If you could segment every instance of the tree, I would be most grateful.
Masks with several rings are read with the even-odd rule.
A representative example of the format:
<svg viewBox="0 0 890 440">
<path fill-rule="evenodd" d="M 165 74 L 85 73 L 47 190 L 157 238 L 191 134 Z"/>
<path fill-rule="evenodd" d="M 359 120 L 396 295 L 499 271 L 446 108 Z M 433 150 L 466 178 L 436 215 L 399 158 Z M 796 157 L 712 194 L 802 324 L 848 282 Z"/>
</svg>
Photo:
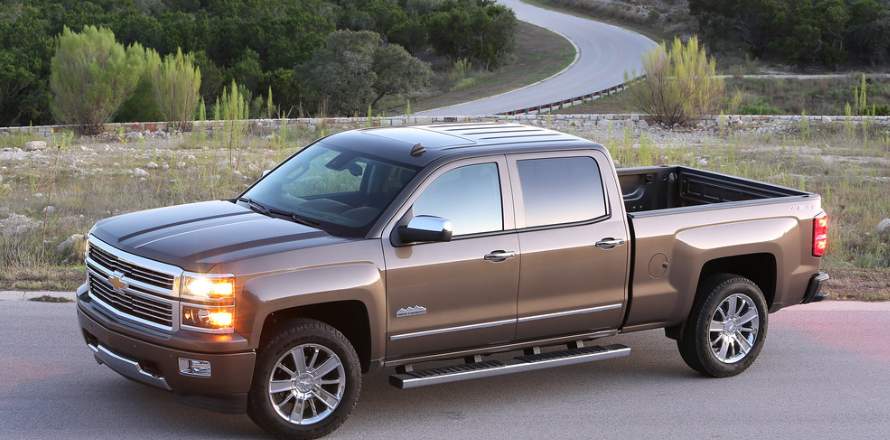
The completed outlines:
<svg viewBox="0 0 890 440">
<path fill-rule="evenodd" d="M 254 92 L 260 91 L 259 85 L 265 82 L 265 73 L 262 68 L 258 53 L 250 49 L 246 49 L 239 58 L 237 62 L 228 71 L 230 77 Z"/>
<path fill-rule="evenodd" d="M 428 64 L 410 55 L 403 47 L 393 44 L 388 44 L 379 47 L 375 50 L 374 57 L 373 70 L 376 75 L 376 80 L 373 86 L 376 96 L 371 103 L 372 107 L 376 105 L 380 99 L 387 95 L 410 94 L 429 86 L 432 75 L 432 70 Z"/>
<path fill-rule="evenodd" d="M 340 30 L 329 35 L 323 47 L 316 51 L 306 68 L 307 85 L 316 93 L 315 99 L 317 106 L 324 107 L 333 113 L 351 115 L 365 110 L 369 102 L 373 100 L 376 94 L 374 88 L 378 76 L 373 70 L 375 52 L 382 42 L 379 35 L 370 31 L 356 31 Z"/>
<path fill-rule="evenodd" d="M 326 111 L 342 115 L 353 115 L 365 111 L 370 106 L 376 105 L 383 96 L 398 94 L 410 94 L 428 86 L 433 73 L 428 64 L 412 56 L 401 46 L 394 44 L 383 44 L 381 37 L 376 32 L 343 30 L 332 33 L 323 47 L 314 54 L 312 60 L 301 69 L 306 80 L 306 89 L 315 91 L 316 95 L 311 97 L 320 112 L 323 106 Z"/>
<path fill-rule="evenodd" d="M 704 36 L 711 43 L 731 44 L 739 39 L 753 55 L 801 65 L 819 64 L 834 67 L 849 61 L 873 63 L 881 62 L 887 58 L 890 47 L 890 2 L 883 0 L 689 0 L 690 11 L 698 20 Z"/>
<path fill-rule="evenodd" d="M 683 124 L 707 114 L 713 114 L 722 100 L 725 88 L 723 80 L 716 76 L 716 61 L 708 56 L 704 48 L 699 45 L 698 37 L 692 37 L 685 45 L 679 38 L 675 38 L 670 48 L 664 43 L 643 56 L 643 64 L 645 77 L 630 86 L 630 95 L 639 110 L 652 116 L 659 122 L 666 125 Z"/>
<path fill-rule="evenodd" d="M 178 123 L 181 129 L 185 129 L 194 118 L 200 95 L 201 75 L 200 69 L 194 65 L 192 54 L 184 55 L 181 50 L 177 49 L 176 53 L 168 55 L 163 60 L 151 73 L 154 95 L 159 109 L 165 121 L 170 121 Z"/>
<path fill-rule="evenodd" d="M 207 104 L 213 102 L 232 78 L 247 86 L 253 96 L 261 96 L 270 86 L 275 90 L 277 103 L 285 113 L 302 107 L 323 94 L 301 79 L 294 67 L 307 65 L 317 50 L 323 47 L 329 35 L 338 29 L 375 31 L 384 42 L 401 45 L 412 55 L 448 57 L 451 61 L 466 58 L 481 68 L 496 68 L 511 58 L 516 19 L 511 10 L 491 0 L 229 0 L 212 1 L 125 0 L 3 0 L 0 10 L 0 125 L 19 123 L 48 123 L 52 121 L 50 79 L 56 39 L 66 26 L 74 32 L 81 32 L 86 25 L 109 28 L 123 46 L 136 44 L 155 50 L 162 57 L 178 50 L 192 54 L 201 72 L 201 94 Z M 151 108 L 151 88 L 142 80 L 134 97 L 112 117 L 118 121 L 160 118 L 157 110 Z"/>
<path fill-rule="evenodd" d="M 62 123 L 79 125 L 85 134 L 96 134 L 101 132 L 102 124 L 109 121 L 125 100 L 133 93 L 142 75 L 145 62 L 145 50 L 138 43 L 125 47 L 116 41 L 113 33 L 109 29 L 86 26 L 81 33 L 75 33 L 66 27 L 59 38 L 55 54 L 51 61 L 50 87 L 53 94 L 51 108 L 57 120 Z"/>
<path fill-rule="evenodd" d="M 431 44 L 436 51 L 453 59 L 468 58 L 476 64 L 492 70 L 502 64 L 512 52 L 515 43 L 514 39 L 516 23 L 516 17 L 512 10 L 491 0 L 446 0 L 435 12 L 430 14 L 427 20 Z"/>
<path fill-rule="evenodd" d="M 49 123 L 47 77 L 49 73 L 49 60 L 53 52 L 53 44 L 49 21 L 42 17 L 40 10 L 30 5 L 4 3 L 0 11 L 0 126 L 34 123 Z"/>
</svg>

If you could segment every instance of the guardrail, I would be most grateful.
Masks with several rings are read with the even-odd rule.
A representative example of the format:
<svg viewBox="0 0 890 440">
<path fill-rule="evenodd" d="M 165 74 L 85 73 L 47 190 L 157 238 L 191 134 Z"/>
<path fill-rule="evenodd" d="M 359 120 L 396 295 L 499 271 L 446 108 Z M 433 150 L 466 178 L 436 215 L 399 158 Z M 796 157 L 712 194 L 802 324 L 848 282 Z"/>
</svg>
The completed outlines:
<svg viewBox="0 0 890 440">
<path fill-rule="evenodd" d="M 505 112 L 498 113 L 498 115 L 511 115 L 539 113 L 543 111 L 549 112 L 563 108 L 571 107 L 585 102 L 589 102 L 624 90 L 633 82 L 643 78 L 642 77 L 605 89 L 579 96 L 549 103 Z"/>
</svg>

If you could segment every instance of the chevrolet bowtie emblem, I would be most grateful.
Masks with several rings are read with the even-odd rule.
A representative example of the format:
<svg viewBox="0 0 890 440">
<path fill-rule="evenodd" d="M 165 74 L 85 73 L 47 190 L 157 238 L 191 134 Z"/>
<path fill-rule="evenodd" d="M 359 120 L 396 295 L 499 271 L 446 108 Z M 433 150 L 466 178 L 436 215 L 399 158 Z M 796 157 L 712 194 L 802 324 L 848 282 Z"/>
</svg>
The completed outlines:
<svg viewBox="0 0 890 440">
<path fill-rule="evenodd" d="M 123 273 L 116 271 L 109 276 L 108 279 L 109 282 L 116 291 L 120 291 L 128 287 L 128 285 L 123 279 Z"/>
</svg>

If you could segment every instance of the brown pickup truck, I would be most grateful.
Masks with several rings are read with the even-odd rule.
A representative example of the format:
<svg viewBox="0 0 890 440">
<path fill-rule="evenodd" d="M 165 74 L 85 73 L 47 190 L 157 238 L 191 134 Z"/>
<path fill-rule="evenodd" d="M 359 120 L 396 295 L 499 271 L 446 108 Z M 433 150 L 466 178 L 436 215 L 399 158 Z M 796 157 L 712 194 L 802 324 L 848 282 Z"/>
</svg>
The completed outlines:
<svg viewBox="0 0 890 440">
<path fill-rule="evenodd" d="M 827 220 L 816 194 L 681 166 L 616 169 L 606 148 L 586 140 L 541 128 L 510 124 L 469 124 L 356 130 L 325 137 L 289 158 L 233 200 L 196 203 L 127 214 L 100 221 L 90 232 L 86 257 L 87 281 L 77 292 L 79 324 L 97 361 L 133 380 L 171 391 L 185 402 L 228 411 L 245 411 L 265 430 L 286 438 L 314 438 L 331 432 L 345 421 L 359 398 L 363 372 L 382 367 L 394 368 L 391 385 L 408 388 L 582 363 L 629 355 L 630 348 L 620 345 L 594 345 L 591 341 L 627 332 L 664 328 L 689 366 L 706 376 L 727 377 L 748 369 L 764 345 L 769 314 L 787 306 L 821 300 L 820 286 L 828 277 L 818 269 L 827 241 Z"/>
</svg>

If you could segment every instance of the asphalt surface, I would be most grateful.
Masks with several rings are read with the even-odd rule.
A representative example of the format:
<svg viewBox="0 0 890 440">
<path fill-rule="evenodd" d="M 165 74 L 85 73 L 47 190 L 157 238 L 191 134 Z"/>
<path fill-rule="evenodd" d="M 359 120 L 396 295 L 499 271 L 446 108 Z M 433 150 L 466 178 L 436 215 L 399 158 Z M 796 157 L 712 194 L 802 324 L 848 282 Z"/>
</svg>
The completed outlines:
<svg viewBox="0 0 890 440">
<path fill-rule="evenodd" d="M 539 7 L 516 0 L 498 0 L 498 2 L 512 8 L 520 20 L 560 33 L 575 45 L 578 55 L 575 63 L 560 73 L 533 85 L 498 95 L 460 104 L 435 109 L 416 113 L 422 116 L 452 116 L 489 115 L 548 103 L 579 96 L 608 88 L 624 82 L 624 73 L 641 72 L 641 56 L 657 44 L 641 34 L 615 26 Z"/>
<path fill-rule="evenodd" d="M 886 439 L 890 436 L 890 303 L 827 303 L 793 307 L 771 316 L 768 341 L 758 361 L 743 375 L 728 379 L 707 379 L 696 375 L 683 364 L 674 344 L 657 331 L 607 338 L 603 343 L 623 343 L 634 349 L 630 357 L 582 365 L 405 391 L 389 387 L 384 371 L 366 376 L 362 397 L 350 420 L 330 438 L 394 439 L 461 438 L 525 439 L 634 438 L 683 439 L 697 438 Z M 78 334 L 74 304 L 50 304 L 7 299 L 0 301 L 0 439 L 238 438 L 266 438 L 246 416 L 218 414 L 177 404 L 170 394 L 127 381 L 105 367 L 97 365 Z"/>
</svg>

